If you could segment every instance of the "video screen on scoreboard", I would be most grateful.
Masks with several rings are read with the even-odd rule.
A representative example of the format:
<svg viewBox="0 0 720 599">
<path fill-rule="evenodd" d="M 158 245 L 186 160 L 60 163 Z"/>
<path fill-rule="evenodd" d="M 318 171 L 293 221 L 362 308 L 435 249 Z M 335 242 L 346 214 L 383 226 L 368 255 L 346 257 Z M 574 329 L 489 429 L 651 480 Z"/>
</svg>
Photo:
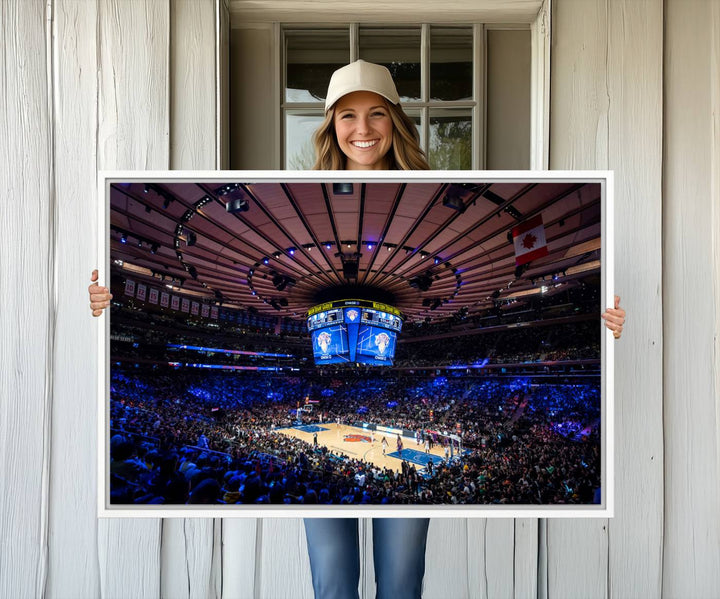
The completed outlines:
<svg viewBox="0 0 720 599">
<path fill-rule="evenodd" d="M 339 324 L 313 330 L 311 334 L 312 338 L 314 360 L 317 365 L 322 365 L 338 363 L 346 363 L 351 360 L 348 339 L 347 329 L 343 324 Z"/>
<path fill-rule="evenodd" d="M 356 362 L 360 363 L 376 365 L 392 365 L 395 352 L 397 333 L 389 329 L 367 325 L 361 325 L 358 333 L 356 349 Z"/>
</svg>

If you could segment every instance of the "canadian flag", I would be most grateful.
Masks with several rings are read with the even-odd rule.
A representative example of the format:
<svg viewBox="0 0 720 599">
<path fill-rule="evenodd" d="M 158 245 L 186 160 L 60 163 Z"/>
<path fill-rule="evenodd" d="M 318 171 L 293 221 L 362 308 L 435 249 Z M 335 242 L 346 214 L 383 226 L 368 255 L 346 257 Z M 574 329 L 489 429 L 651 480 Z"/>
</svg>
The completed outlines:
<svg viewBox="0 0 720 599">
<path fill-rule="evenodd" d="M 516 260 L 516 267 L 547 255 L 548 253 L 545 237 L 544 228 L 541 215 L 537 215 L 531 219 L 517 226 L 512 229 L 513 240 Z"/>
</svg>

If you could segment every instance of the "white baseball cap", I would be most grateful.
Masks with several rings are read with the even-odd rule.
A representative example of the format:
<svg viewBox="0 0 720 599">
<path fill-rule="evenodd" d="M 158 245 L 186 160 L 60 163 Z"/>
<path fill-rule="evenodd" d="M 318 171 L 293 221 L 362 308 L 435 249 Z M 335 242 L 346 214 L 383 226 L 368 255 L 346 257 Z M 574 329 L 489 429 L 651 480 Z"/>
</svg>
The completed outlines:
<svg viewBox="0 0 720 599">
<path fill-rule="evenodd" d="M 325 105 L 326 112 L 343 96 L 355 91 L 369 91 L 381 95 L 393 104 L 398 104 L 400 99 L 390 72 L 385 66 L 358 60 L 336 70 L 333 74 L 329 83 Z"/>
</svg>

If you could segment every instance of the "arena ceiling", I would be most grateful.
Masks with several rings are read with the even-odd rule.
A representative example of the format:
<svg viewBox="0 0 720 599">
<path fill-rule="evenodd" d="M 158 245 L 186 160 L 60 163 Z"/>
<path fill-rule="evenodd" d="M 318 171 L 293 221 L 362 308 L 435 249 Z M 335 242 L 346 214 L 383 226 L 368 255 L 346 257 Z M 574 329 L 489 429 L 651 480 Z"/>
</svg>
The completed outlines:
<svg viewBox="0 0 720 599">
<path fill-rule="evenodd" d="M 338 194 L 331 183 L 231 183 L 217 182 L 180 183 L 159 181 L 150 183 L 116 183 L 111 186 L 110 239 L 112 269 L 140 281 L 173 287 L 181 293 L 270 315 L 302 319 L 310 306 L 337 296 L 373 298 L 395 305 L 412 321 L 449 317 L 459 311 L 471 314 L 567 289 L 588 276 L 596 279 L 600 269 L 601 193 L 600 183 L 546 181 L 453 183 L 387 182 L 354 183 L 350 194 Z M 542 215 L 548 254 L 517 269 L 511 230 L 537 215 Z M 225 206 L 234 199 L 247 210 L 230 213 Z"/>
</svg>

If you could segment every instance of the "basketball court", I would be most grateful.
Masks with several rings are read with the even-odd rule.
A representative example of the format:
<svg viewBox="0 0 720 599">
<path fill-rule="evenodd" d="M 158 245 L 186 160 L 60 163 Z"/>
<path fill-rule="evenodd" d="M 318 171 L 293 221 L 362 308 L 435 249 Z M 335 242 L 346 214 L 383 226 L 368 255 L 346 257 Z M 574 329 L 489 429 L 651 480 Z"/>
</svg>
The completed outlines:
<svg viewBox="0 0 720 599">
<path fill-rule="evenodd" d="M 438 444 L 434 446 L 430 453 L 425 453 L 423 444 L 417 444 L 414 439 L 402 437 L 403 447 L 402 455 L 398 454 L 396 444 L 397 436 L 375 430 L 373 443 L 371 432 L 366 429 L 332 422 L 319 424 L 299 425 L 289 428 L 275 429 L 279 433 L 300 439 L 312 445 L 313 441 L 313 434 L 317 431 L 318 446 L 325 446 L 332 452 L 345 454 L 350 457 L 368 462 L 382 468 L 386 467 L 397 472 L 401 471 L 401 463 L 403 459 L 421 469 L 425 467 L 430 458 L 436 466 L 444 457 L 444 447 Z M 384 436 L 387 440 L 386 455 L 383 455 L 382 440 Z"/>
</svg>

